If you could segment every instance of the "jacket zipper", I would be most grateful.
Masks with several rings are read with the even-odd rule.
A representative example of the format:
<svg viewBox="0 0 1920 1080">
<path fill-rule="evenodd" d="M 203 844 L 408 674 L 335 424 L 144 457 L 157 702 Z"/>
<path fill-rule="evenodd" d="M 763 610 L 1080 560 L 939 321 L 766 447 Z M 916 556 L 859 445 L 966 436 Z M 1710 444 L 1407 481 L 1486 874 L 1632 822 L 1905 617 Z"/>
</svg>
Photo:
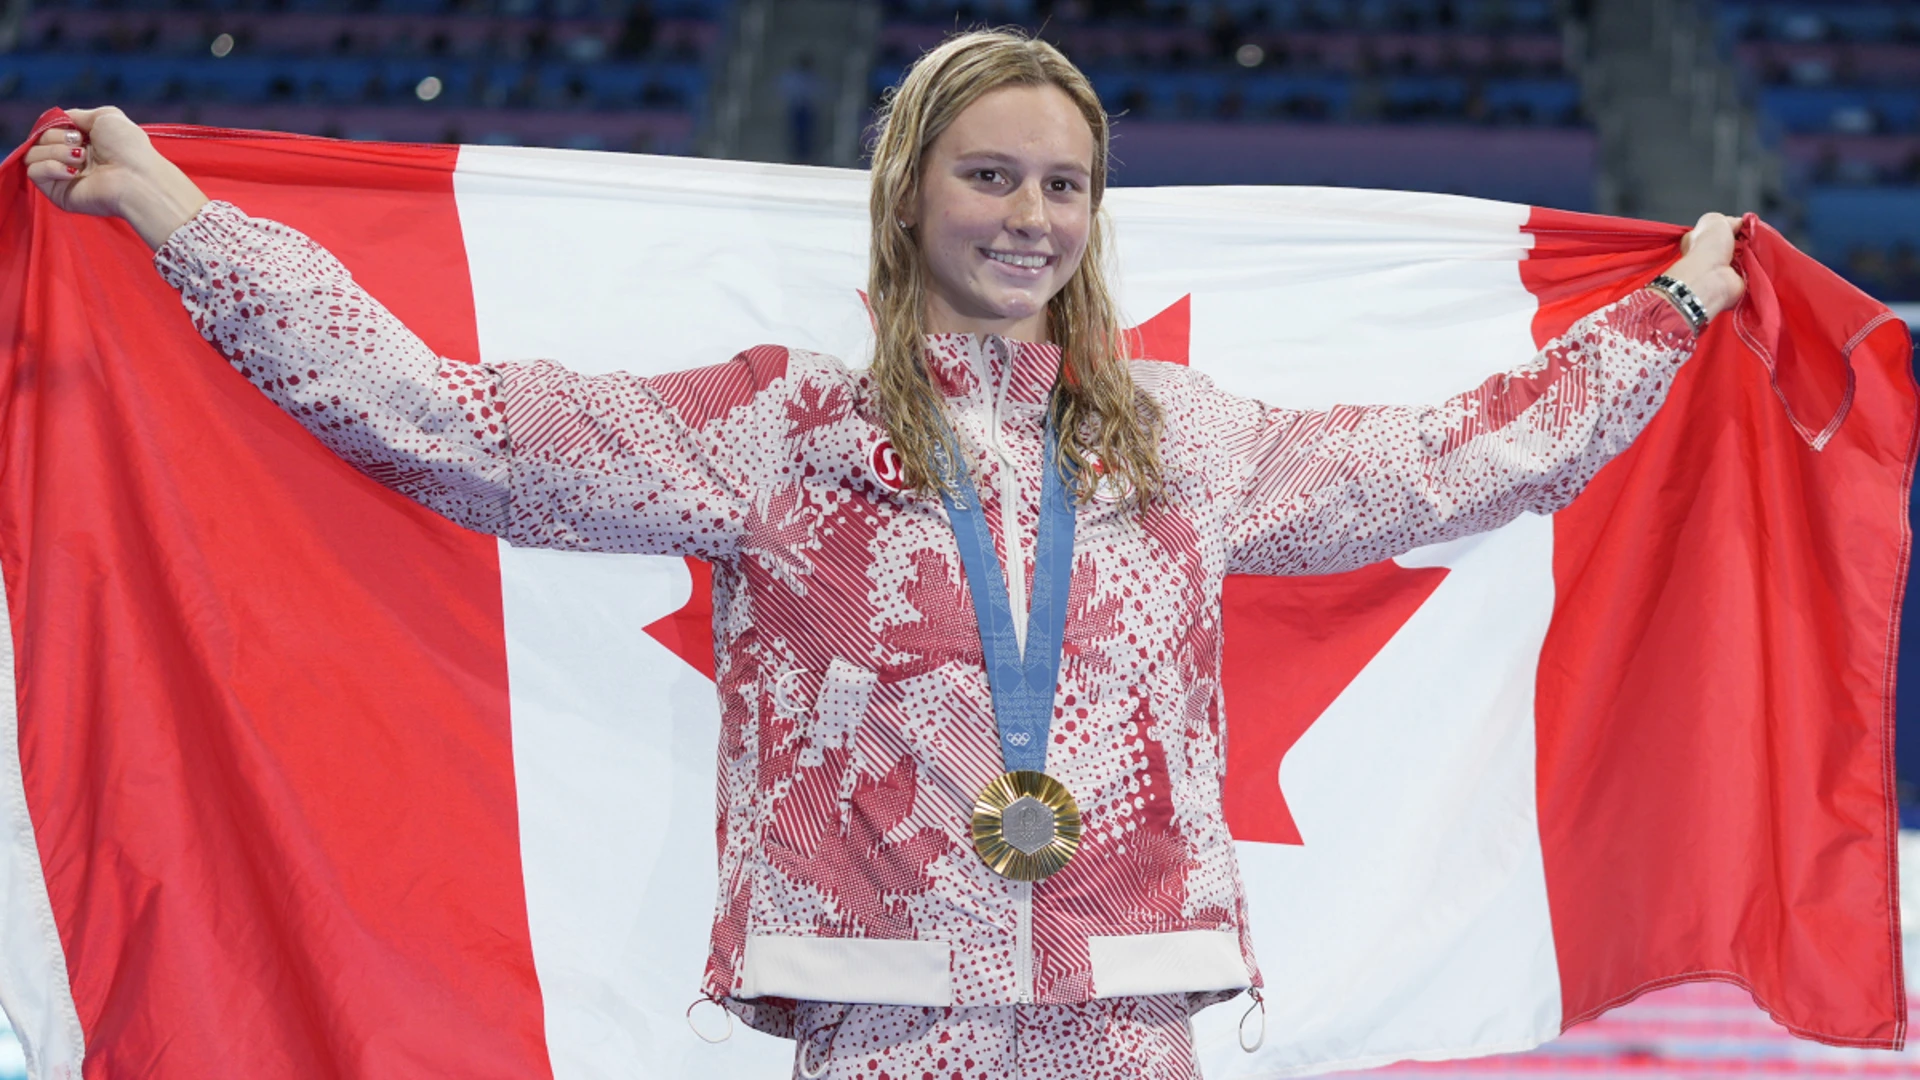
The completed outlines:
<svg viewBox="0 0 1920 1080">
<path fill-rule="evenodd" d="M 989 429 L 989 448 L 999 463 L 1002 531 L 1006 556 L 1006 578 L 1017 643 L 1023 655 L 1027 629 L 1027 585 L 1024 567 L 1024 545 L 1017 520 L 1018 472 L 1003 440 L 1004 407 L 1014 368 L 1013 349 L 1002 340 L 1000 350 L 1004 356 L 1004 371 L 993 401 Z"/>
<path fill-rule="evenodd" d="M 1012 348 L 1004 339 L 981 340 L 981 357 L 987 367 L 985 383 L 993 386 L 991 362 L 985 355 L 987 348 L 997 348 L 1002 355 L 1004 370 L 990 406 L 989 447 L 999 465 L 1002 533 L 1010 604 L 1018 646 L 1024 655 L 1028 609 L 1023 540 L 1019 528 L 1016 500 L 1019 494 L 1017 469 L 1003 441 L 1002 428 L 1005 400 L 1010 387 L 1015 361 Z M 1015 1001 L 1024 1005 L 1033 1002 L 1033 882 L 1010 881 L 1016 903 L 1015 952 Z"/>
<path fill-rule="evenodd" d="M 1033 951 L 1032 944 L 1033 894 L 1034 882 L 1012 882 L 1015 889 L 1017 914 L 1015 952 L 1016 1002 L 1022 1004 L 1033 1003 Z"/>
</svg>

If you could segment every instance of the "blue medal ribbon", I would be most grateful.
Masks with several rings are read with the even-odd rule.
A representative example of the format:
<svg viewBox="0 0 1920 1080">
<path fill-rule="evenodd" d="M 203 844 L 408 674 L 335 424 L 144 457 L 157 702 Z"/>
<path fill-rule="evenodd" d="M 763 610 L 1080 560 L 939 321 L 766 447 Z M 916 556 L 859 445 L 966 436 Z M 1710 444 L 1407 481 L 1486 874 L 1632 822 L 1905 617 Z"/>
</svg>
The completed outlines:
<svg viewBox="0 0 1920 1080">
<path fill-rule="evenodd" d="M 940 455 L 949 472 L 950 489 L 942 494 L 976 613 L 990 687 L 993 710 L 1006 770 L 1044 772 L 1067 614 L 1076 521 L 1075 511 L 1068 499 L 1063 467 L 1056 464 L 1058 437 L 1050 407 L 1045 439 L 1042 493 L 1033 587 L 1024 652 L 1016 635 L 1006 582 L 969 469 L 955 468 Z M 1016 536 L 1005 537 L 1010 554 L 1017 551 Z"/>
</svg>

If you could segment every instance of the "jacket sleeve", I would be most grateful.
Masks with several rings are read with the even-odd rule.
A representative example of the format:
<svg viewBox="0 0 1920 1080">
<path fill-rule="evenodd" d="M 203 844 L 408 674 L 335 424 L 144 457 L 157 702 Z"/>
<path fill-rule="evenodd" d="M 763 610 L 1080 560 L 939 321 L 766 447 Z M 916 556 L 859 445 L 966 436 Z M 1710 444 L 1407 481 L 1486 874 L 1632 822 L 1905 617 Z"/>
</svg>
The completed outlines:
<svg viewBox="0 0 1920 1080">
<path fill-rule="evenodd" d="M 1437 405 L 1354 407 L 1309 411 L 1274 408 L 1205 387 L 1203 394 L 1225 419 L 1213 428 L 1222 438 L 1231 477 L 1221 488 L 1231 501 L 1229 573 L 1320 574 L 1353 569 L 1421 547 L 1496 528 L 1527 511 L 1548 515 L 1571 502 L 1603 465 L 1627 447 L 1656 413 L 1695 342 L 1686 321 L 1662 297 L 1641 290 L 1576 322 L 1527 363 Z"/>
<path fill-rule="evenodd" d="M 624 374 L 584 377 L 552 363 L 480 364 L 442 358 L 359 286 L 335 256 L 298 231 L 214 200 L 172 235 L 154 256 L 160 276 L 177 289 L 197 329 L 250 381 L 336 453 L 369 476 L 464 526 L 530 545 L 723 557 L 729 553 L 748 497 L 743 479 L 715 461 L 713 442 L 683 420 L 652 380 Z M 742 380 L 691 372 L 679 377 L 695 405 L 706 387 L 738 390 Z M 743 356 L 717 372 L 752 363 Z"/>
</svg>

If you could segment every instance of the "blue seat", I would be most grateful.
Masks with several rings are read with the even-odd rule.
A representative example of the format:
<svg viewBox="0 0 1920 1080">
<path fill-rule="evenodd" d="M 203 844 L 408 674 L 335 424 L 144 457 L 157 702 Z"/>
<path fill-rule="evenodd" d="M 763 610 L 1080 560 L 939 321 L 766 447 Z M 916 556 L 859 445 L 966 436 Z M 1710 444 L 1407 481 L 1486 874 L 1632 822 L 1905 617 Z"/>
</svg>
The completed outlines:
<svg viewBox="0 0 1920 1080">
<path fill-rule="evenodd" d="M 1402 75 L 1386 79 L 1383 86 L 1385 102 L 1389 115 L 1412 115 L 1457 114 L 1463 109 L 1467 94 L 1465 80 L 1457 76 L 1437 75 Z"/>
<path fill-rule="evenodd" d="M 1522 114 L 1533 123 L 1565 123 L 1577 119 L 1581 96 L 1579 85 L 1571 79 L 1499 79 L 1487 81 L 1482 91 L 1484 101 L 1493 119 L 1520 119 Z"/>
<path fill-rule="evenodd" d="M 576 72 L 586 81 L 594 96 L 595 103 L 606 108 L 632 108 L 642 104 L 650 89 L 664 89 L 682 109 L 697 111 L 703 100 L 705 85 L 704 73 L 696 64 L 603 64 L 580 69 Z M 661 103 L 647 102 L 647 107 L 660 107 Z"/>
<path fill-rule="evenodd" d="M 1727 2 L 1719 5 L 1716 15 L 1718 23 L 1730 37 L 1756 36 L 1773 40 L 1805 40 L 1829 37 L 1858 41 L 1890 40 L 1898 33 L 1903 21 L 1912 19 L 1912 10 L 1899 4 L 1873 3 L 1808 3 Z"/>
<path fill-rule="evenodd" d="M 79 72 L 75 66 L 76 58 L 60 54 L 16 54 L 8 57 L 0 72 L 11 71 L 19 76 L 18 96 L 26 98 L 39 98 L 50 100 L 62 95 L 63 89 L 71 83 Z"/>
<path fill-rule="evenodd" d="M 1330 120 L 1344 116 L 1349 109 L 1352 95 L 1352 81 L 1344 75 L 1324 74 L 1302 74 L 1298 75 L 1265 74 L 1247 78 L 1243 85 L 1250 112 L 1260 116 L 1298 120 Z"/>
<path fill-rule="evenodd" d="M 1920 247 L 1920 188 L 1891 188 L 1830 187 L 1809 189 L 1802 202 L 1812 254 L 1831 264 L 1840 265 L 1852 249 L 1862 247 L 1885 249 L 1900 243 Z"/>
<path fill-rule="evenodd" d="M 1758 97 L 1763 111 L 1788 131 L 1809 132 L 1833 130 L 1840 119 L 1850 110 L 1869 110 L 1878 117 L 1881 130 L 1908 131 L 1920 129 L 1920 87 L 1804 87 L 1782 86 L 1764 88 Z"/>
</svg>

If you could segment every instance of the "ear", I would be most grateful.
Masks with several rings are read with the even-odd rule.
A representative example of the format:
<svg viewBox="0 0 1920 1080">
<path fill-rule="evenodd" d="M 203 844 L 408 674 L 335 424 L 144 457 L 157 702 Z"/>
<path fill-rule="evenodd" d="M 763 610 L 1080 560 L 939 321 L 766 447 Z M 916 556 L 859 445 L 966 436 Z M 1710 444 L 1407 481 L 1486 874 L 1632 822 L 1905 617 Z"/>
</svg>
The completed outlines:
<svg viewBox="0 0 1920 1080">
<path fill-rule="evenodd" d="M 915 177 L 894 202 L 892 217 L 896 224 L 905 231 L 909 231 L 919 224 L 919 180 Z"/>
</svg>

